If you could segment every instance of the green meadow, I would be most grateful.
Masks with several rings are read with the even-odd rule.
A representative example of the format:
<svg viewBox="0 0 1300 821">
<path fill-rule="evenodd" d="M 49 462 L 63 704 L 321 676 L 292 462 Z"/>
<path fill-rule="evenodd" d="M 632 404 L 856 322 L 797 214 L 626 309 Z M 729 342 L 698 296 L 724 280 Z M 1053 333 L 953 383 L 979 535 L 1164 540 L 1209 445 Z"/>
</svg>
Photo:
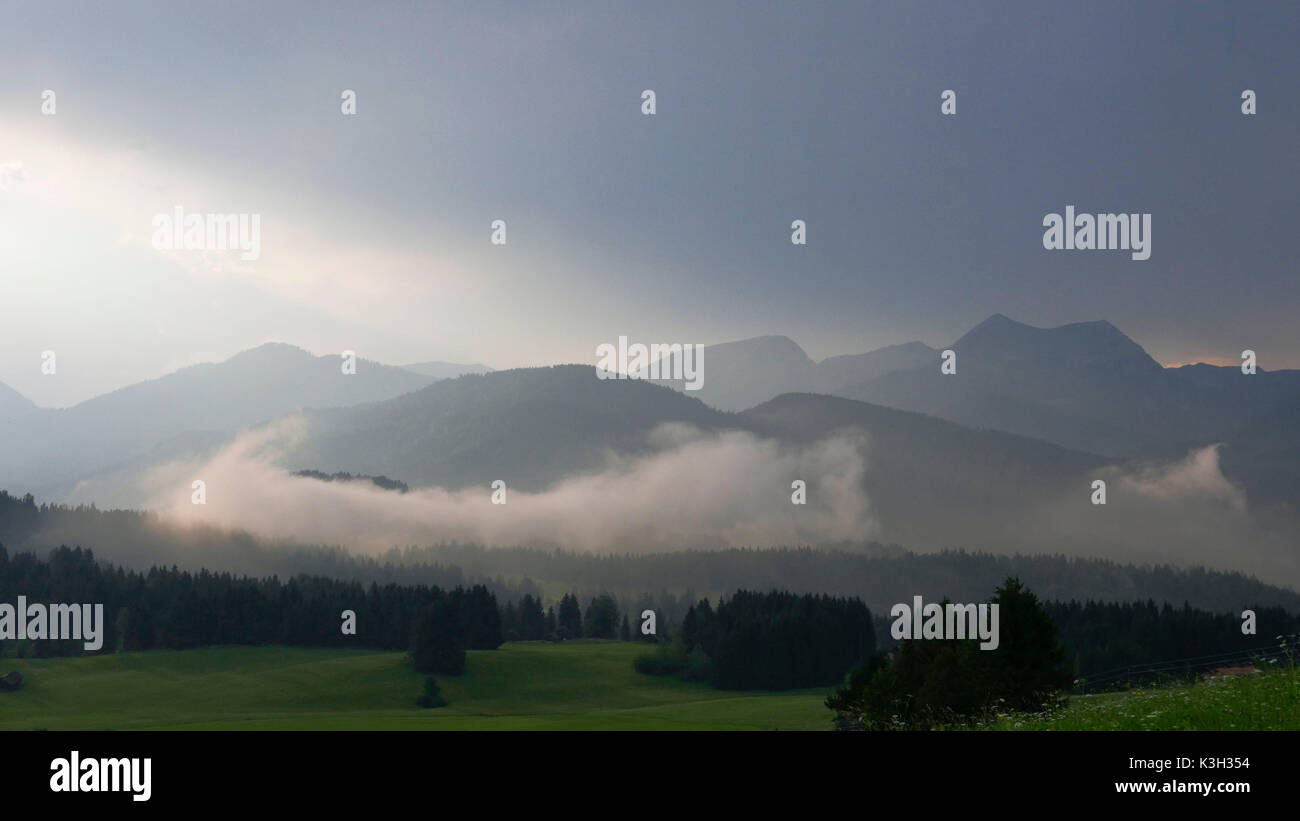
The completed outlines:
<svg viewBox="0 0 1300 821">
<path fill-rule="evenodd" d="M 507 643 L 496 651 L 470 651 L 465 675 L 436 677 L 447 707 L 421 710 L 414 701 L 423 690 L 424 677 L 412 671 L 403 653 L 269 647 L 229 647 L 53 659 L 0 659 L 0 673 L 19 669 L 27 680 L 19 691 L 0 694 L 0 729 L 153 729 L 600 730 L 829 730 L 832 714 L 823 704 L 826 691 L 728 692 L 667 677 L 645 677 L 632 669 L 635 656 L 646 651 L 645 644 L 582 640 L 553 644 L 542 642 Z"/>
<path fill-rule="evenodd" d="M 558 644 L 539 642 L 508 643 L 495 651 L 470 651 L 465 675 L 436 677 L 447 707 L 425 710 L 414 705 L 425 678 L 411 670 L 403 653 L 270 647 L 228 647 L 52 659 L 0 659 L 0 672 L 18 668 L 27 679 L 21 690 L 0 694 L 0 730 L 165 729 L 484 730 L 830 730 L 832 713 L 822 704 L 827 691 L 729 692 L 671 678 L 636 674 L 631 663 L 646 645 L 581 639 Z M 1068 707 L 1052 716 L 1009 715 L 984 728 L 999 730 L 1300 730 L 1300 671 L 1280 670 L 1256 675 L 1212 679 L 1194 684 L 1071 698 Z"/>
<path fill-rule="evenodd" d="M 992 725 L 991 729 L 1016 730 L 1300 730 L 1300 669 L 1287 667 L 1249 675 L 1213 677 L 1191 684 L 1149 688 L 1136 688 L 1125 692 L 1072 697 L 1066 709 L 1053 715 L 1014 715 L 1003 717 Z"/>
</svg>

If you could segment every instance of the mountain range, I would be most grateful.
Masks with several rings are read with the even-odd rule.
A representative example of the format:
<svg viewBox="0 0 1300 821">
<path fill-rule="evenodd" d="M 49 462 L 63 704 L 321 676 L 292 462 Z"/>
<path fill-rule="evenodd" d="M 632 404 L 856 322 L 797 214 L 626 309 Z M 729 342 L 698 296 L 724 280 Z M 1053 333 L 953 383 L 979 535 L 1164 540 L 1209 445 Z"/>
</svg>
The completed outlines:
<svg viewBox="0 0 1300 821">
<path fill-rule="evenodd" d="M 492 371 L 484 366 L 428 362 L 402 368 L 361 360 L 354 375 L 341 374 L 341 360 L 281 344 L 263 345 L 220 363 L 195 366 L 60 410 L 41 409 L 0 385 L 0 487 L 86 502 L 86 488 L 125 484 L 161 462 L 211 453 L 245 429 L 294 413 L 303 421 L 302 432 L 280 456 L 283 469 L 384 476 L 418 487 L 481 488 L 500 477 L 519 490 L 540 491 L 567 477 L 606 469 L 612 456 L 636 459 L 660 448 L 649 434 L 669 422 L 706 432 L 737 431 L 794 448 L 847 429 L 866 433 L 864 488 L 877 518 L 892 538 L 934 546 L 961 540 L 977 521 L 984 528 L 981 543 L 993 544 L 1017 509 L 1046 505 L 1086 487 L 1099 470 L 1182 458 L 1195 449 L 1217 444 L 1216 467 L 1255 504 L 1291 511 L 1300 495 L 1299 373 L 1201 365 L 1165 369 L 1109 322 L 1086 322 L 1041 330 L 996 314 L 947 347 L 956 353 L 956 374 L 940 372 L 940 349 L 914 342 L 814 363 L 792 339 L 769 336 L 705 348 L 703 391 L 683 392 L 638 379 L 599 380 L 589 365 Z"/>
<path fill-rule="evenodd" d="M 929 415 L 969 427 L 1006 431 L 1114 459 L 1175 458 L 1197 447 L 1220 444 L 1224 471 L 1260 502 L 1296 504 L 1300 493 L 1300 370 L 1242 372 L 1241 367 L 1201 364 L 1170 368 L 1161 367 L 1143 348 L 1107 321 L 1081 322 L 1044 330 L 997 314 L 941 350 L 917 342 L 814 363 L 792 339 L 768 336 L 704 348 L 704 386 L 691 394 L 718 408 L 740 410 L 787 392 L 816 392 Z M 941 372 L 940 350 L 955 352 L 955 373 Z M 681 382 L 662 382 L 681 391 Z"/>
<path fill-rule="evenodd" d="M 853 386 L 863 384 L 893 371 L 919 368 L 938 359 L 939 351 L 919 342 L 911 342 L 887 347 L 861 354 L 836 356 L 815 363 L 796 342 L 784 336 L 764 336 L 704 348 L 704 382 L 698 390 L 690 390 L 689 394 L 720 410 L 737 411 L 745 410 L 782 394 L 804 392 L 836 395 Z M 685 390 L 681 381 L 665 379 L 653 381 L 680 390 Z M 671 373 L 675 360 L 670 356 L 660 366 L 660 373 Z"/>
<path fill-rule="evenodd" d="M 441 378 L 423 372 L 358 359 L 355 373 L 344 374 L 341 356 L 318 356 L 284 343 L 268 343 L 236 355 L 223 362 L 194 365 L 152 380 L 134 384 L 64 409 L 39 408 L 4 384 L 0 388 L 0 487 L 18 487 L 57 492 L 83 478 L 144 460 L 154 461 L 188 451 L 196 444 L 212 444 L 240 429 L 261 424 L 301 409 L 352 405 L 383 400 L 418 390 Z M 457 367 L 448 363 L 425 363 L 450 373 Z"/>
</svg>

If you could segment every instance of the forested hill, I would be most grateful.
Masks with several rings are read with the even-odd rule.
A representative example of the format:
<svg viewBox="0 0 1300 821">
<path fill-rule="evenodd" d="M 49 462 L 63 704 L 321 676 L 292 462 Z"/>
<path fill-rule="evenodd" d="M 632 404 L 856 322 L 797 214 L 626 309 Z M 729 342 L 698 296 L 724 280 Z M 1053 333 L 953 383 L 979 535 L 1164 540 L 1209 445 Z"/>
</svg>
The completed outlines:
<svg viewBox="0 0 1300 821">
<path fill-rule="evenodd" d="M 871 543 L 755 550 L 736 549 L 631 555 L 593 555 L 527 546 L 489 549 L 477 546 L 450 544 L 390 551 L 377 557 L 358 557 L 333 547 L 298 544 L 269 545 L 246 533 L 210 529 L 172 530 L 147 513 L 43 505 L 0 491 L 0 541 L 12 551 L 46 552 L 63 544 L 92 548 L 99 559 L 143 571 L 154 565 L 287 578 L 301 573 L 362 582 L 440 585 L 486 583 L 504 602 L 527 594 L 576 592 L 583 598 L 609 592 L 628 604 L 653 599 L 676 619 L 696 597 L 721 595 L 742 588 L 859 597 L 878 614 L 920 593 L 929 600 L 979 601 L 1008 576 L 1019 576 L 1045 600 L 1167 603 L 1215 612 L 1239 612 L 1248 606 L 1276 606 L 1300 614 L 1300 594 L 1238 573 L 1127 564 L 1054 555 L 1001 556 L 955 551 L 920 555 Z"/>
<path fill-rule="evenodd" d="M 743 588 L 859 597 L 875 612 L 887 612 L 892 604 L 919 594 L 936 599 L 946 596 L 955 601 L 980 601 L 1007 576 L 1018 576 L 1046 601 L 1152 601 L 1219 612 L 1238 611 L 1251 604 L 1280 607 L 1300 614 L 1300 593 L 1236 573 L 1162 565 L 1144 566 L 1056 555 L 1001 556 L 957 551 L 921 554 L 870 543 L 763 549 L 736 549 L 632 555 L 595 555 L 520 547 L 488 549 L 471 545 L 448 545 L 392 551 L 376 559 L 341 558 L 303 553 L 297 557 L 313 572 L 323 572 L 338 560 L 355 568 L 362 578 L 401 578 L 425 564 L 460 567 L 468 578 L 525 577 L 540 585 L 556 584 L 586 592 L 690 591 L 698 595 L 716 595 Z"/>
</svg>

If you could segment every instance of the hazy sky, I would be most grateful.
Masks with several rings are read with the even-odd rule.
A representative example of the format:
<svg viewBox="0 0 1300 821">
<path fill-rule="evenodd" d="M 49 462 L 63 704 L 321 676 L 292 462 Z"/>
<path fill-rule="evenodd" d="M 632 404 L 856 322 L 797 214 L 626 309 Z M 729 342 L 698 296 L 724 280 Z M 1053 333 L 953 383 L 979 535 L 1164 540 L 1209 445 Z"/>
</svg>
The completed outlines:
<svg viewBox="0 0 1300 821">
<path fill-rule="evenodd" d="M 42 405 L 64 405 L 195 362 L 218 360 L 269 339 L 398 364 L 435 358 L 507 366 L 594 361 L 597 344 L 617 340 L 714 343 L 774 332 L 792 336 L 816 359 L 914 339 L 942 346 L 995 311 L 1040 326 L 1107 318 L 1163 362 L 1235 361 L 1243 347 L 1257 350 L 1262 368 L 1300 367 L 1300 279 L 1294 242 L 1300 222 L 1300 3 L 740 3 L 682 3 L 4 3 L 0 79 L 0 380 Z M 1082 212 L 1151 212 L 1152 256 L 1043 249 L 1043 217 L 1070 204 Z M 260 214 L 259 259 L 154 249 L 152 218 L 180 204 L 187 212 Z M 791 220 L 807 220 L 808 245 L 790 244 Z M 940 115 L 942 90 L 957 91 L 957 115 Z M 507 245 L 490 244 L 492 220 L 507 221 Z M 1240 113 L 1242 89 L 1258 93 L 1255 116 Z M 342 90 L 356 90 L 357 115 L 340 113 Z M 641 114 L 641 90 L 657 92 L 657 114 Z M 43 350 L 58 355 L 56 376 L 40 374 Z M 56 113 L 41 114 L 43 90 L 56 92 Z"/>
</svg>

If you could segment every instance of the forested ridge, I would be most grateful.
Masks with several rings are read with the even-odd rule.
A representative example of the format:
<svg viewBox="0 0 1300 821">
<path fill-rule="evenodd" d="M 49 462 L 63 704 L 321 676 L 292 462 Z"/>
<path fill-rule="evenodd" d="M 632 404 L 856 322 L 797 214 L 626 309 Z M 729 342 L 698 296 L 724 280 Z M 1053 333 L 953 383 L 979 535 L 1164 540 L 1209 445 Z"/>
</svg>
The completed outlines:
<svg viewBox="0 0 1300 821">
<path fill-rule="evenodd" d="M 0 602 L 12 604 L 20 594 L 30 602 L 105 604 L 103 652 L 189 648 L 231 643 L 412 650 L 422 624 L 437 623 L 436 635 L 463 658 L 464 650 L 494 648 L 507 640 L 622 639 L 681 645 L 685 657 L 699 650 L 716 668 L 704 672 L 698 657 L 696 676 L 726 686 L 794 687 L 827 680 L 826 666 L 837 668 L 876 647 L 892 648 L 888 617 L 873 615 L 859 599 L 778 591 L 739 591 L 711 606 L 707 598 L 687 604 L 681 617 L 670 618 L 653 607 L 631 606 L 608 592 L 585 598 L 569 592 L 552 601 L 529 592 L 502 603 L 487 585 L 444 587 L 422 584 L 376 583 L 302 575 L 283 580 L 162 567 L 136 572 L 97 561 L 91 550 L 61 547 L 42 557 L 0 549 Z M 1300 634 L 1300 615 L 1277 607 L 1246 605 L 1256 613 L 1257 635 L 1243 635 L 1241 614 L 1143 602 L 1043 602 L 1066 651 L 1066 667 L 1076 678 L 1119 667 L 1259 649 L 1276 643 L 1274 636 Z M 81 641 L 0 641 L 0 655 L 82 655 Z M 810 659 L 795 672 L 772 674 L 775 656 Z M 655 609 L 656 633 L 642 634 L 640 613 Z M 341 614 L 347 609 L 355 613 L 356 635 L 341 631 Z"/>
<path fill-rule="evenodd" d="M 734 549 L 641 555 L 585 554 L 533 547 L 493 548 L 454 543 L 392 550 L 376 557 L 356 556 L 337 548 L 305 545 L 268 545 L 246 533 L 170 529 L 148 513 L 43 504 L 0 491 L 0 543 L 9 546 L 0 593 L 11 603 L 15 595 L 105 603 L 109 633 L 104 650 L 190 647 L 231 642 L 410 649 L 417 620 L 439 596 L 491 598 L 497 626 L 490 641 L 597 637 L 664 641 L 679 634 L 690 610 L 706 597 L 716 602 L 741 590 L 858 598 L 874 615 L 875 640 L 883 649 L 893 645 L 886 615 L 891 605 L 921 592 L 929 599 L 979 601 L 1004 578 L 1018 575 L 1039 594 L 1067 650 L 1066 666 L 1077 677 L 1126 666 L 1253 649 L 1300 630 L 1300 594 L 1240 574 L 1162 566 L 1142 567 L 1058 556 L 996 556 L 955 551 L 915 555 L 900 548 L 869 543 L 761 550 Z M 93 534 L 95 552 L 61 547 L 86 541 L 50 541 L 73 534 Z M 345 636 L 338 627 L 344 609 L 357 612 L 357 636 Z M 1241 613 L 1248 608 L 1257 612 L 1258 636 L 1241 634 Z M 656 613 L 657 635 L 642 635 L 638 616 L 647 609 Z M 126 544 L 146 546 L 131 565 L 113 561 Z M 53 654 L 82 651 L 44 642 L 21 652 Z M 145 556 L 170 557 L 140 566 Z M 113 545 L 106 557 L 97 542 Z"/>
<path fill-rule="evenodd" d="M 743 588 L 860 597 L 876 614 L 921 592 L 929 598 L 976 602 L 1009 576 L 1021 577 L 1046 601 L 1153 602 L 1216 612 L 1239 611 L 1250 603 L 1300 612 L 1300 593 L 1243 574 L 1191 567 L 1121 564 L 1107 560 L 1043 554 L 1010 556 L 952 550 L 916 554 L 897 546 L 866 542 L 756 549 L 737 548 L 644 554 L 620 554 L 617 544 L 601 554 L 578 553 L 544 545 L 488 548 L 455 543 L 396 548 L 376 556 L 355 555 L 337 547 L 296 543 L 271 545 L 245 532 L 205 528 L 172 528 L 154 514 L 128 510 L 100 510 L 92 506 L 40 505 L 30 496 L 16 497 L 0 489 L 0 541 L 12 550 L 44 553 L 64 544 L 91 547 L 102 560 L 137 570 L 176 565 L 184 569 L 286 578 L 306 574 L 370 583 L 428 584 L 444 587 L 484 584 L 503 601 L 517 601 L 525 594 L 573 592 L 584 602 L 606 592 L 630 608 L 650 605 L 675 622 L 702 596 L 719 597 Z"/>
</svg>

